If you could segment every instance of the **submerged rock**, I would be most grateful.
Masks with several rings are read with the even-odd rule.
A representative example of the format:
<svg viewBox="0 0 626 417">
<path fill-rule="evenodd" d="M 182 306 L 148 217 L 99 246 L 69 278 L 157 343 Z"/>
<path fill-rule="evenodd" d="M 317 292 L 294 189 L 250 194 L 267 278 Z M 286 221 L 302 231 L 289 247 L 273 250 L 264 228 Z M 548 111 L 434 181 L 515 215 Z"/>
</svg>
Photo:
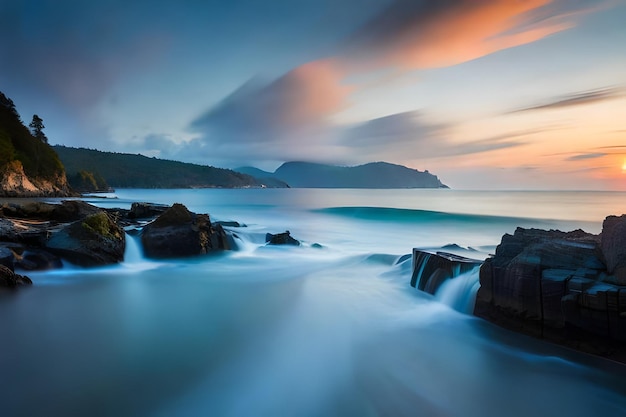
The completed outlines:
<svg viewBox="0 0 626 417">
<path fill-rule="evenodd" d="M 302 243 L 290 236 L 290 232 L 288 230 L 284 232 L 276 234 L 266 233 L 266 243 L 269 245 L 291 245 L 298 246 Z"/>
<path fill-rule="evenodd" d="M 211 224 L 209 214 L 196 214 L 189 211 L 184 205 L 176 203 L 151 223 L 145 226 L 141 234 L 141 239 L 145 256 L 152 258 L 167 258 L 182 257 L 206 254 L 213 251 L 227 250 L 231 248 L 228 237 L 220 224 Z"/>
<path fill-rule="evenodd" d="M 51 238 L 46 242 L 46 249 L 55 254 L 77 265 L 90 267 L 117 263 L 122 261 L 125 248 L 125 235 L 123 230 L 106 212 L 101 211 L 69 224 L 59 231 L 52 234 Z"/>
</svg>

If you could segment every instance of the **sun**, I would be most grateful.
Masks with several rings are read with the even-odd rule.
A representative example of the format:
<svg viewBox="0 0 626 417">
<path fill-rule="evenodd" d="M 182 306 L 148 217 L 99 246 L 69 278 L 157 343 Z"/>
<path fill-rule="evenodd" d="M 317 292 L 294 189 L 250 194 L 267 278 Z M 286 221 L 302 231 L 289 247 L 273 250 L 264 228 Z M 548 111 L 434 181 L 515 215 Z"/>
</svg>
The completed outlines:
<svg viewBox="0 0 626 417">
<path fill-rule="evenodd" d="M 625 159 L 622 165 L 621 170 L 622 168 L 622 173 L 626 173 L 626 159 Z"/>
</svg>

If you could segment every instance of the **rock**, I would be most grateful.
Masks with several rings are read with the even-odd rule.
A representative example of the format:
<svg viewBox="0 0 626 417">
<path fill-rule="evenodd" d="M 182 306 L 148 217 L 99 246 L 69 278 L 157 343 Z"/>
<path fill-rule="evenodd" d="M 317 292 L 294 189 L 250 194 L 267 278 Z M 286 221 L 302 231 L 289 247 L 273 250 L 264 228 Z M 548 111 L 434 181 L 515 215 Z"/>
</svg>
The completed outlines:
<svg viewBox="0 0 626 417">
<path fill-rule="evenodd" d="M 80 220 L 92 215 L 97 214 L 102 212 L 102 209 L 80 200 L 65 200 L 60 205 L 56 205 L 50 219 L 59 222 L 70 222 Z"/>
<path fill-rule="evenodd" d="M 616 234 L 620 228 L 609 219 L 608 230 L 606 247 L 612 249 L 600 250 L 600 237 L 577 230 L 573 232 L 550 231 L 518 228 L 513 235 L 504 235 L 494 257 L 487 259 L 480 268 L 480 288 L 477 295 L 474 314 L 507 328 L 537 337 L 544 338 L 573 348 L 619 360 L 626 360 L 626 349 L 623 344 L 626 339 L 626 286 L 610 284 L 612 278 L 601 259 L 619 259 Z M 605 256 L 608 251 L 614 254 L 614 258 Z"/>
<path fill-rule="evenodd" d="M 168 206 L 150 203 L 142 202 L 135 202 L 131 204 L 131 208 L 127 215 L 131 219 L 141 219 L 152 218 L 160 215 L 165 212 L 168 208 Z"/>
<path fill-rule="evenodd" d="M 300 242 L 292 237 L 291 238 L 290 233 L 288 230 L 282 233 L 276 234 L 266 233 L 266 243 L 269 245 L 290 245 L 299 246 Z"/>
<path fill-rule="evenodd" d="M 214 223 L 216 223 L 221 225 L 225 227 L 237 227 L 235 228 L 243 227 L 247 227 L 247 225 L 246 224 L 242 224 L 236 221 L 218 221 Z"/>
<path fill-rule="evenodd" d="M 6 247 L 0 246 L 0 265 L 4 266 L 8 268 L 12 271 L 14 270 L 14 255 L 12 251 L 8 248 Z"/>
<path fill-rule="evenodd" d="M 63 264 L 60 258 L 48 252 L 41 250 L 34 249 L 25 251 L 17 261 L 17 266 L 26 270 L 45 270 L 62 268 Z"/>
<path fill-rule="evenodd" d="M 16 274 L 10 269 L 4 265 L 0 265 L 0 287 L 11 288 L 15 288 L 21 286 L 32 285 L 32 281 L 29 277 Z"/>
<path fill-rule="evenodd" d="M 52 234 L 51 238 L 46 243 L 46 249 L 52 253 L 66 259 L 72 263 L 85 267 L 113 264 L 123 260 L 125 245 L 125 233 L 110 217 L 105 211 L 99 211 L 84 218 L 69 224 L 61 230 Z"/>
<path fill-rule="evenodd" d="M 141 239 L 145 256 L 152 258 L 165 258 L 182 257 L 206 254 L 213 251 L 231 249 L 228 236 L 220 224 L 211 225 L 209 214 L 197 214 L 190 212 L 184 205 L 176 203 L 151 223 L 145 226 L 141 234 Z"/>
<path fill-rule="evenodd" d="M 606 263 L 608 273 L 614 275 L 616 279 L 616 283 L 620 285 L 626 285 L 626 215 L 620 216 L 609 216 L 604 220 L 601 238 L 601 246 L 602 254 Z"/>
<path fill-rule="evenodd" d="M 444 252 L 439 252 L 433 253 L 414 248 L 413 251 L 413 271 L 410 285 L 433 295 L 443 282 L 460 274 L 471 270 L 481 265 L 482 261 L 472 259 Z"/>
</svg>

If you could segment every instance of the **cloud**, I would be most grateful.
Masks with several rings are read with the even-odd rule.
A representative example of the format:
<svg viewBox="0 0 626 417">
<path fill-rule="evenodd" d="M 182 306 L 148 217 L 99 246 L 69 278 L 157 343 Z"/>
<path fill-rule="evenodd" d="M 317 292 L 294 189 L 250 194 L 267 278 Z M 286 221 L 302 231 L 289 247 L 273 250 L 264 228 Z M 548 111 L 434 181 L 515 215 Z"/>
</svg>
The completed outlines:
<svg viewBox="0 0 626 417">
<path fill-rule="evenodd" d="M 271 83 L 264 85 L 254 80 L 246 83 L 207 112 L 191 123 L 192 129 L 223 139 L 234 138 L 243 142 L 264 142 L 281 141 L 285 135 L 297 134 L 325 123 L 328 117 L 343 108 L 350 89 L 340 83 L 342 75 L 334 68 L 332 61 L 315 61 L 296 68 Z"/>
<path fill-rule="evenodd" d="M 596 152 L 592 153 L 587 153 L 575 155 L 569 157 L 564 160 L 568 161 L 577 161 L 584 160 L 601 158 L 607 155 L 607 153 L 601 152 Z"/>
<path fill-rule="evenodd" d="M 613 87 L 609 88 L 599 89 L 576 93 L 552 99 L 542 104 L 527 107 L 516 110 L 509 113 L 516 113 L 533 111 L 558 109 L 593 104 L 624 97 L 626 96 L 626 91 L 622 88 Z"/>
<path fill-rule="evenodd" d="M 449 143 L 441 134 L 442 127 L 424 125 L 415 113 L 399 114 L 369 121 L 355 127 L 346 129 L 332 124 L 332 116 L 347 107 L 350 93 L 357 88 L 346 84 L 351 75 L 391 68 L 401 71 L 456 65 L 504 49 L 536 41 L 573 25 L 572 10 L 581 10 L 585 1 L 574 7 L 564 1 L 538 0 L 515 1 L 505 0 L 443 0 L 437 1 L 415 0 L 394 0 L 346 39 L 333 56 L 308 63 L 292 70 L 270 83 L 248 82 L 192 122 L 189 128 L 200 136 L 190 144 L 218 156 L 238 154 L 242 156 L 277 159 L 292 157 L 305 158 L 335 156 L 342 149 L 360 147 L 358 152 L 381 152 L 388 156 L 407 156 L 398 150 L 405 149 L 425 155 L 460 155 L 518 146 L 524 143 L 519 137 L 502 137 L 462 144 Z"/>
<path fill-rule="evenodd" d="M 413 111 L 395 114 L 375 119 L 347 128 L 341 136 L 340 143 L 347 149 L 346 154 L 358 154 L 361 159 L 368 160 L 384 158 L 403 161 L 474 154 L 521 146 L 526 144 L 524 137 L 537 133 L 537 130 L 520 131 L 469 142 L 455 142 L 448 139 L 453 126 L 430 124 L 425 121 L 421 113 Z"/>
<path fill-rule="evenodd" d="M 82 111 L 94 105 L 109 91 L 116 81 L 127 74 L 148 68 L 168 45 L 167 37 L 156 29 L 137 24 L 129 8 L 123 3 L 104 5 L 97 2 L 89 2 L 73 8 L 69 3 L 42 1 L 28 7 L 17 2 L 4 2 L 0 7 L 0 27 L 2 27 L 3 39 L 0 43 L 0 62 L 11 69 L 0 74 L 0 80 L 10 85 L 17 85 L 32 92 L 38 92 L 41 96 L 59 98 L 58 103 L 72 107 L 74 111 Z"/>
<path fill-rule="evenodd" d="M 511 1 L 507 0 L 443 0 L 437 1 L 415 0 L 396 0 L 352 35 L 345 44 L 347 64 L 352 67 L 397 67 L 408 70 L 443 67 L 459 64 L 505 49 L 533 42 L 572 27 L 574 23 L 571 2 L 544 0 Z M 583 8 L 585 2 L 579 2 L 577 9 Z"/>
</svg>

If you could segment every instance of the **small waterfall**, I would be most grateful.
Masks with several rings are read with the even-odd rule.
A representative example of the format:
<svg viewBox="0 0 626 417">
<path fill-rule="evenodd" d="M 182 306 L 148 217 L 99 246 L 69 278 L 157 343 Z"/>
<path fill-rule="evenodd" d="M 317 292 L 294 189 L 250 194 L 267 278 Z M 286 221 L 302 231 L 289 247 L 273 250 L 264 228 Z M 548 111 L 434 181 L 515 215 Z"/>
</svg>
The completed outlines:
<svg viewBox="0 0 626 417">
<path fill-rule="evenodd" d="M 481 261 L 443 252 L 430 253 L 419 249 L 413 249 L 413 273 L 411 279 L 411 285 L 419 290 L 435 295 L 436 299 L 458 311 L 471 314 L 473 310 L 476 296 L 479 286 L 479 274 Z"/>
<path fill-rule="evenodd" d="M 133 264 L 140 263 L 145 261 L 140 243 L 138 237 L 134 237 L 126 233 L 125 237 L 125 241 L 124 264 Z"/>
<path fill-rule="evenodd" d="M 480 286 L 479 277 L 480 267 L 475 267 L 473 270 L 466 272 L 444 282 L 435 293 L 435 298 L 442 303 L 447 305 L 460 312 L 472 315 L 474 308 L 477 292 Z"/>
</svg>

